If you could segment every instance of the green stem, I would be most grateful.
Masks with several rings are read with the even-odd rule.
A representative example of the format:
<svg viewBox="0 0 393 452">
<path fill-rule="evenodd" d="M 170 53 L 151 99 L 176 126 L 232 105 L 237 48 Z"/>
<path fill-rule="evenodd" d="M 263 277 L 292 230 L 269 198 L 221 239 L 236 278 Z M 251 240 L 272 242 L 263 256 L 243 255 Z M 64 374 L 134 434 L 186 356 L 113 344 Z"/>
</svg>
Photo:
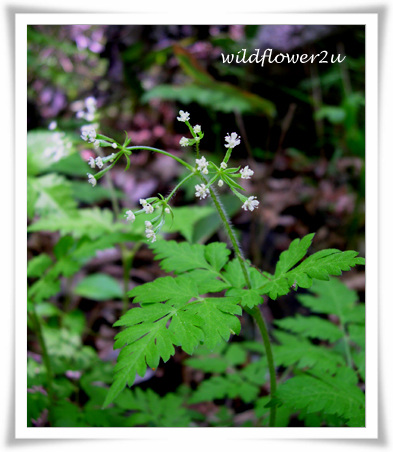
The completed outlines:
<svg viewBox="0 0 393 452">
<path fill-rule="evenodd" d="M 162 154 L 172 158 L 180 163 L 191 171 L 195 170 L 194 169 L 194 168 L 183 160 L 167 152 L 156 148 L 144 146 L 133 146 L 131 147 L 127 147 L 126 149 L 131 151 L 136 150 L 146 150 Z"/>
<path fill-rule="evenodd" d="M 41 322 L 39 316 L 37 315 L 35 306 L 34 304 L 33 310 L 31 316 L 34 327 L 35 334 L 36 334 L 40 345 L 42 356 L 43 362 L 46 369 L 47 377 L 47 391 L 50 404 L 52 407 L 54 402 L 53 381 L 54 380 L 53 373 L 46 345 L 42 330 Z"/>
<path fill-rule="evenodd" d="M 270 396 L 272 401 L 275 394 L 277 386 L 273 355 L 266 324 L 260 311 L 255 305 L 253 309 L 245 309 L 254 319 L 261 333 L 265 348 L 270 377 Z M 210 194 L 214 204 L 223 223 L 236 255 L 238 257 L 245 279 L 247 287 L 251 289 L 251 283 L 245 260 L 241 252 L 239 244 L 222 205 L 212 186 L 210 189 Z M 271 405 L 270 410 L 269 426 L 274 428 L 276 415 L 276 407 Z M 205 183 L 208 181 L 202 176 L 201 176 Z"/>
<path fill-rule="evenodd" d="M 176 185 L 176 186 L 171 192 L 166 199 L 166 203 L 167 201 L 168 203 L 171 198 L 182 185 L 188 180 L 195 175 L 194 170 L 192 173 L 187 176 L 181 181 Z"/>
</svg>

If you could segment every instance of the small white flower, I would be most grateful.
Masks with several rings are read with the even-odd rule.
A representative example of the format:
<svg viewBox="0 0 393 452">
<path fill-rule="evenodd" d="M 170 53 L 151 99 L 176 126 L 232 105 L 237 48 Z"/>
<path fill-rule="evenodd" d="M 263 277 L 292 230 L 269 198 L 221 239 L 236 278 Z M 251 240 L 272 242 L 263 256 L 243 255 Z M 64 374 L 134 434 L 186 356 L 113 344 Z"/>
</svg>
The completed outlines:
<svg viewBox="0 0 393 452">
<path fill-rule="evenodd" d="M 201 126 L 199 125 L 195 125 L 193 128 L 194 132 L 196 133 L 200 133 L 201 131 Z"/>
<path fill-rule="evenodd" d="M 109 156 L 108 157 L 110 162 L 113 162 L 115 157 L 117 156 L 115 155 L 117 154 L 113 153 Z"/>
<path fill-rule="evenodd" d="M 114 143 L 112 144 L 112 148 L 117 149 L 117 145 L 118 144 Z"/>
<path fill-rule="evenodd" d="M 260 201 L 257 201 L 255 196 L 251 196 L 246 200 L 242 206 L 242 207 L 245 211 L 249 210 L 252 211 L 257 208 L 258 208 L 259 202 Z"/>
<path fill-rule="evenodd" d="M 149 230 L 151 229 L 145 231 L 146 235 L 146 238 L 150 240 L 151 243 L 154 243 L 156 240 L 156 235 L 153 230 L 152 232 L 152 230 Z"/>
<path fill-rule="evenodd" d="M 240 136 L 238 136 L 236 132 L 232 132 L 230 136 L 229 133 L 225 138 L 225 140 L 228 144 L 225 145 L 225 147 L 230 148 L 232 148 L 231 149 L 240 144 Z"/>
<path fill-rule="evenodd" d="M 177 120 L 181 122 L 184 122 L 189 121 L 190 117 L 190 114 L 187 112 L 182 111 L 184 110 L 180 110 L 179 113 L 179 117 L 177 117 Z"/>
<path fill-rule="evenodd" d="M 218 182 L 218 186 L 221 187 L 225 184 L 224 183 L 222 179 L 221 178 Z"/>
<path fill-rule="evenodd" d="M 88 161 L 88 165 L 93 169 L 94 169 L 96 165 L 95 166 L 95 161 L 93 157 L 90 157 Z"/>
<path fill-rule="evenodd" d="M 85 117 L 85 112 L 81 110 L 79 111 L 77 111 L 76 116 L 79 120 L 80 119 Z"/>
<path fill-rule="evenodd" d="M 203 173 L 204 174 L 208 174 L 208 170 L 207 169 L 208 165 L 208 161 L 206 160 L 204 156 L 203 155 L 200 159 L 196 159 L 197 169 Z"/>
<path fill-rule="evenodd" d="M 85 125 L 81 127 L 81 138 L 85 141 L 92 143 L 96 140 L 96 133 L 95 128 L 91 125 Z"/>
<path fill-rule="evenodd" d="M 223 162 L 222 162 L 220 166 L 221 169 L 226 169 L 227 167 L 227 163 Z"/>
<path fill-rule="evenodd" d="M 250 179 L 252 175 L 253 177 L 254 171 L 252 170 L 247 166 L 246 167 L 240 170 L 241 178 L 244 179 Z"/>
<path fill-rule="evenodd" d="M 94 113 L 96 109 L 96 99 L 93 97 L 91 96 L 85 99 L 85 105 L 89 113 Z"/>
<path fill-rule="evenodd" d="M 100 146 L 100 142 L 99 140 L 95 140 L 93 144 L 94 149 L 98 149 Z"/>
<path fill-rule="evenodd" d="M 164 211 L 165 211 L 166 214 L 170 214 L 170 210 L 169 207 L 166 207 Z"/>
<path fill-rule="evenodd" d="M 135 220 L 135 216 L 134 213 L 130 210 L 127 210 L 125 214 L 126 220 L 131 222 L 132 224 Z"/>
<path fill-rule="evenodd" d="M 84 114 L 84 117 L 87 121 L 92 122 L 94 119 L 94 113 L 90 112 L 88 112 Z"/>
<path fill-rule="evenodd" d="M 187 138 L 183 137 L 182 137 L 179 142 L 180 145 L 183 146 L 188 146 L 189 144 L 189 140 Z"/>
<path fill-rule="evenodd" d="M 97 182 L 96 178 L 91 174 L 89 173 L 87 173 L 88 179 L 88 184 L 89 182 L 92 186 L 92 187 L 96 186 Z"/>
<path fill-rule="evenodd" d="M 149 214 L 153 213 L 154 209 L 154 207 L 150 204 L 146 204 L 148 205 L 144 206 L 144 208 L 143 208 L 146 213 Z"/>
<path fill-rule="evenodd" d="M 51 130 L 55 130 L 57 126 L 57 122 L 55 121 L 53 121 L 49 124 L 48 129 Z"/>
<path fill-rule="evenodd" d="M 153 226 L 151 222 L 149 221 L 145 221 L 145 225 L 146 229 L 152 229 L 152 225 Z"/>
<path fill-rule="evenodd" d="M 95 160 L 95 163 L 100 170 L 104 165 L 101 157 L 97 157 Z"/>
<path fill-rule="evenodd" d="M 206 184 L 202 184 L 200 185 L 196 185 L 195 187 L 196 191 L 195 196 L 200 198 L 201 199 L 205 199 L 210 193 L 209 189 L 204 185 Z"/>
<path fill-rule="evenodd" d="M 143 207 L 147 205 L 148 203 L 147 204 L 147 200 L 143 199 L 140 199 L 139 202 Z"/>
</svg>

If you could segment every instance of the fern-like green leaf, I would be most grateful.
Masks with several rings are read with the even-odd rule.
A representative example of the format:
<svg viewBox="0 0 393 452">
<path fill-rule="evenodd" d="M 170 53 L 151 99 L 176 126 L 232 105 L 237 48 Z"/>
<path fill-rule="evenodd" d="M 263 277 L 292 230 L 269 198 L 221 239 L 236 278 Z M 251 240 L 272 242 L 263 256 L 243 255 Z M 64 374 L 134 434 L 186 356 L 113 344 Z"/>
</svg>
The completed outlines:
<svg viewBox="0 0 393 452">
<path fill-rule="evenodd" d="M 123 347 L 119 355 L 115 370 L 114 382 L 105 401 L 105 407 L 113 401 L 126 385 L 131 386 L 137 374 L 141 376 L 145 374 L 147 366 L 156 368 L 161 357 L 165 363 L 175 352 L 174 346 L 181 346 L 189 355 L 203 342 L 207 348 L 213 348 L 219 341 L 228 340 L 231 334 L 240 334 L 240 321 L 236 316 L 241 314 L 241 309 L 238 305 L 240 299 L 235 297 L 215 298 L 201 298 L 202 294 L 198 287 L 199 281 L 193 279 L 193 272 L 175 278 L 169 277 L 159 278 L 150 283 L 134 288 L 128 295 L 135 297 L 134 302 L 142 304 L 140 308 L 132 308 L 114 325 L 126 327 L 116 337 L 115 348 Z M 217 289 L 214 282 L 208 292 L 212 292 Z M 204 280 L 202 286 L 206 289 L 207 284 Z"/>
<path fill-rule="evenodd" d="M 347 381 L 340 373 L 348 373 L 349 369 L 341 369 L 334 375 L 330 375 L 321 373 L 316 376 L 303 374 L 292 378 L 283 384 L 279 386 L 276 395 L 286 406 L 290 406 L 294 411 L 298 410 L 306 414 L 320 412 L 327 414 L 337 415 L 346 420 L 349 427 L 364 427 L 365 423 L 365 402 L 364 393 L 352 382 Z"/>
<path fill-rule="evenodd" d="M 340 328 L 327 320 L 314 316 L 306 317 L 299 315 L 293 317 L 289 317 L 275 321 L 275 324 L 281 328 L 296 334 L 300 334 L 301 336 L 309 338 L 325 340 L 333 343 L 343 337 L 344 333 Z"/>
<path fill-rule="evenodd" d="M 274 351 L 275 364 L 278 365 L 290 366 L 295 365 L 301 369 L 313 368 L 332 373 L 336 372 L 338 366 L 345 366 L 345 361 L 341 354 L 331 349 L 314 345 L 307 339 L 280 331 L 276 331 L 275 334 L 281 344 L 273 347 Z"/>
<path fill-rule="evenodd" d="M 357 265 L 364 265 L 364 258 L 357 257 L 358 252 L 352 251 L 346 251 L 342 252 L 336 249 L 322 250 L 310 256 L 294 268 L 305 255 L 308 248 L 311 244 L 314 234 L 309 234 L 301 240 L 297 239 L 292 242 L 288 250 L 281 253 L 274 275 L 268 275 L 267 281 L 261 285 L 259 289 L 261 294 L 268 294 L 273 300 L 279 296 L 287 294 L 292 286 L 295 287 L 310 288 L 314 279 L 325 280 L 329 280 L 329 275 L 341 275 L 343 271 L 347 271 Z"/>
</svg>

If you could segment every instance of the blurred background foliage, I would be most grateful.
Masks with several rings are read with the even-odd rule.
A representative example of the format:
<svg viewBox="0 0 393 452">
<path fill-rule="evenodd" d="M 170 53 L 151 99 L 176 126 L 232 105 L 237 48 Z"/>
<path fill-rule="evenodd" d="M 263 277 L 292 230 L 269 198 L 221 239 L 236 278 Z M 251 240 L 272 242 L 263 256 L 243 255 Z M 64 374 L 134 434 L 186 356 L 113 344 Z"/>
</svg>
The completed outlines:
<svg viewBox="0 0 393 452">
<path fill-rule="evenodd" d="M 131 229 L 124 221 L 123 211 L 137 207 L 139 199 L 170 191 L 182 173 L 178 166 L 165 157 L 141 152 L 133 153 L 131 169 L 125 173 L 119 164 L 93 190 L 86 181 L 87 161 L 94 151 L 78 138 L 81 121 L 75 117 L 87 96 L 95 96 L 100 116 L 100 131 L 121 141 L 126 131 L 134 144 L 162 148 L 192 162 L 192 150 L 178 146 L 185 131 L 176 119 L 179 109 L 190 111 L 192 124 L 200 124 L 205 135 L 201 145 L 201 154 L 218 164 L 224 156 L 224 135 L 236 130 L 243 142 L 233 153 L 234 164 L 251 166 L 256 175 L 243 186 L 261 200 L 260 208 L 252 214 L 240 210 L 240 204 L 229 195 L 222 196 L 245 253 L 256 266 L 272 272 L 280 252 L 287 248 L 291 240 L 316 231 L 315 251 L 323 248 L 354 249 L 364 255 L 365 197 L 365 31 L 363 26 L 238 25 L 220 26 L 163 25 L 149 26 L 80 25 L 54 26 L 28 26 L 28 175 L 29 390 L 28 425 L 79 426 L 142 425 L 158 426 L 203 425 L 243 425 L 241 415 L 249 409 L 249 400 L 235 398 L 234 405 L 205 403 L 195 411 L 182 412 L 181 403 L 202 376 L 184 369 L 185 356 L 178 354 L 167 365 L 147 372 L 138 385 L 158 392 L 129 392 L 110 411 L 100 411 L 115 357 L 112 324 L 130 305 L 126 292 L 134 286 L 162 275 L 143 239 L 143 224 L 137 221 Z M 174 198 L 175 220 L 165 228 L 166 237 L 204 244 L 210 240 L 226 240 L 217 215 L 208 203 L 196 206 L 192 182 Z M 322 51 L 347 57 L 342 63 L 327 64 L 223 63 L 221 56 L 246 49 L 247 55 L 270 48 L 276 53 L 318 54 Z M 292 296 L 262 306 L 267 319 L 279 319 L 296 313 L 300 305 Z M 364 273 L 360 269 L 346 274 L 345 283 L 364 301 Z M 47 341 L 53 375 L 48 375 L 40 357 L 41 340 Z M 56 409 L 48 410 L 50 398 L 44 388 L 52 379 L 59 401 Z M 246 318 L 242 320 L 245 337 L 252 340 L 255 333 Z M 307 425 L 307 419 L 290 420 L 286 412 L 282 415 L 288 425 Z M 37 332 L 37 320 L 44 323 L 41 339 Z M 263 421 L 264 409 L 258 422 L 246 417 L 245 425 Z M 47 126 L 55 119 L 59 127 L 52 132 Z M 234 421 L 228 411 L 240 415 L 240 421 Z M 177 412 L 168 419 L 167 407 Z M 131 418 L 123 413 L 134 410 Z"/>
</svg>

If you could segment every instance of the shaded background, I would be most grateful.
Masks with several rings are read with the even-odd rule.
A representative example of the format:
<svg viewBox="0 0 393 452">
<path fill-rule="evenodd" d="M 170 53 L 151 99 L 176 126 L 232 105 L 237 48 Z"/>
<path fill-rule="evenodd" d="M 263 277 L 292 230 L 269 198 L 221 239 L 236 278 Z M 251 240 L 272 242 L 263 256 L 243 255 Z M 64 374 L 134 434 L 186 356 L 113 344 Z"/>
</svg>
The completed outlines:
<svg viewBox="0 0 393 452">
<path fill-rule="evenodd" d="M 132 138 L 132 144 L 159 147 L 192 161 L 192 151 L 179 147 L 179 140 L 187 131 L 176 119 L 179 109 L 190 111 L 192 124 L 200 124 L 205 134 L 200 153 L 219 164 L 224 154 L 224 136 L 235 130 L 242 136 L 242 143 L 232 153 L 234 164 L 251 166 L 256 175 L 244 185 L 248 194 L 256 194 L 261 203 L 258 210 L 251 214 L 240 209 L 240 205 L 223 196 L 245 254 L 257 266 L 269 272 L 273 271 L 279 255 L 293 239 L 316 231 L 313 251 L 325 248 L 354 249 L 364 256 L 364 131 L 365 31 L 363 26 L 238 26 L 92 26 L 74 25 L 69 26 L 33 26 L 28 28 L 28 128 L 31 133 L 45 129 L 54 118 L 70 140 L 74 150 L 67 170 L 54 166 L 45 169 L 42 174 L 57 170 L 67 179 L 75 201 L 80 207 L 95 206 L 114 209 L 106 181 L 100 181 L 93 194 L 85 179 L 86 165 L 79 172 L 68 169 L 76 167 L 93 153 L 78 140 L 80 121 L 74 116 L 84 98 L 95 95 L 101 117 L 101 129 L 104 134 L 121 140 L 124 129 Z M 109 275 L 121 285 L 123 274 L 120 248 L 112 247 L 101 252 L 86 264 L 72 279 L 68 278 L 51 298 L 51 303 L 62 311 L 82 313 L 84 327 L 79 331 L 84 345 L 92 347 L 102 361 L 111 362 L 115 357 L 112 347 L 115 330 L 112 325 L 123 309 L 118 292 L 98 304 L 77 286 L 85 277 L 97 273 Z M 181 168 L 164 158 L 143 152 L 132 155 L 132 169 L 126 172 L 119 165 L 109 173 L 122 211 L 136 207 L 140 198 L 168 193 L 181 175 Z M 260 55 L 267 47 L 273 49 L 273 55 L 282 52 L 316 54 L 325 49 L 330 54 L 347 56 L 342 64 L 312 64 L 223 64 L 221 55 L 247 49 L 248 56 L 260 48 Z M 161 395 L 176 390 L 183 381 L 192 385 L 197 376 L 185 373 L 182 364 L 185 357 L 180 353 L 155 372 L 148 372 L 140 386 L 152 388 Z M 128 272 L 128 289 L 163 274 L 148 248 L 142 245 L 135 252 L 132 268 Z M 210 215 L 192 222 L 190 240 L 201 243 L 227 239 Z M 51 254 L 60 236 L 58 231 L 39 231 L 28 233 L 28 258 L 46 253 Z M 295 313 L 299 307 L 293 295 L 263 305 L 264 314 L 269 321 Z M 364 271 L 354 270 L 342 277 L 364 300 Z M 176 195 L 174 203 L 179 206 L 195 205 L 194 189 L 191 185 Z M 29 350 L 33 359 L 39 351 L 39 344 L 31 333 Z M 30 210 L 30 224 L 45 215 L 36 206 Z M 168 231 L 168 238 L 184 239 L 180 232 Z M 56 326 L 56 316 L 45 315 Z M 47 425 L 45 415 L 36 425 Z"/>
</svg>

